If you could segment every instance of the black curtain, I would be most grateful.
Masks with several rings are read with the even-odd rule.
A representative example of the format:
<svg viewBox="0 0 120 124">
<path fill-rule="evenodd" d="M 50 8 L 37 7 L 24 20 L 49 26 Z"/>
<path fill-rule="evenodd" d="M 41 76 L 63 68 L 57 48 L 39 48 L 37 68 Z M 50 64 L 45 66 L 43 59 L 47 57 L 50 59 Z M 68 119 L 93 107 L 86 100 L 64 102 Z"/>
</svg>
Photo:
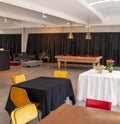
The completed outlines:
<svg viewBox="0 0 120 124">
<path fill-rule="evenodd" d="M 13 55 L 13 53 L 17 53 L 21 52 L 21 34 L 0 34 L 0 48 L 4 48 L 5 50 L 9 50 L 10 51 L 10 55 Z"/>
<path fill-rule="evenodd" d="M 67 38 L 67 34 L 63 34 L 65 35 L 58 33 L 60 34 L 54 33 L 56 34 L 29 34 L 28 38 L 27 49 L 27 53 L 35 54 L 37 57 L 38 59 L 39 53 L 41 53 L 43 51 L 49 51 L 51 60 L 53 63 L 55 60 L 54 56 L 60 54 L 66 54 L 68 49 L 67 50 L 68 45 L 67 40 L 68 42 Z"/>
<path fill-rule="evenodd" d="M 28 53 L 32 53 L 36 55 L 38 57 L 40 52 L 48 50 L 50 52 L 51 62 L 54 62 L 55 60 L 54 56 L 63 54 L 76 55 L 87 56 L 85 55 L 92 56 L 103 56 L 103 58 L 101 62 L 101 64 L 106 64 L 106 59 L 113 59 L 115 60 L 115 64 L 116 66 L 120 66 L 120 33 L 91 33 L 92 39 L 90 40 L 85 40 L 85 33 L 73 33 L 74 37 L 74 39 L 73 40 L 69 40 L 67 39 L 68 33 L 51 33 L 47 34 L 29 34 L 27 47 L 27 51 Z"/>
</svg>

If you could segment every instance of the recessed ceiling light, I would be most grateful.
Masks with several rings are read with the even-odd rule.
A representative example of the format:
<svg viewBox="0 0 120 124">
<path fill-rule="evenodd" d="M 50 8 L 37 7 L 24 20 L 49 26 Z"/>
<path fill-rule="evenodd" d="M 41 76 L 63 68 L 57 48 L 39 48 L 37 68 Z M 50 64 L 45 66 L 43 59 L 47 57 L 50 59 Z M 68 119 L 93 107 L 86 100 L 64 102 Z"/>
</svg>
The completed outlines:
<svg viewBox="0 0 120 124">
<path fill-rule="evenodd" d="M 89 6 L 93 6 L 92 5 L 104 3 L 113 1 L 115 0 L 102 0 L 98 1 L 89 3 Z"/>
<path fill-rule="evenodd" d="M 112 2 L 120 1 L 120 0 L 99 0 L 101 1 L 92 2 L 88 4 L 90 6 L 103 3 Z"/>
</svg>

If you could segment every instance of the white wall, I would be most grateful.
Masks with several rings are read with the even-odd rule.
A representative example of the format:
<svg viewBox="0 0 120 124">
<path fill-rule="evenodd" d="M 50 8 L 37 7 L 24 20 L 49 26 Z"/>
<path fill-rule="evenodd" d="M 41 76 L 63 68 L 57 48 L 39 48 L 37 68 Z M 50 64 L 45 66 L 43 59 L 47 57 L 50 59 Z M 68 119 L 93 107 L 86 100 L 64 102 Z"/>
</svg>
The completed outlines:
<svg viewBox="0 0 120 124">
<path fill-rule="evenodd" d="M 28 36 L 27 29 L 25 28 L 22 28 L 18 29 L 2 29 L 0 30 L 0 34 L 22 34 L 21 37 L 22 41 L 21 46 L 22 49 L 21 50 L 22 52 L 26 52 L 27 40 Z"/>
<path fill-rule="evenodd" d="M 0 29 L 0 34 L 19 34 L 23 31 L 21 29 Z"/>
<path fill-rule="evenodd" d="M 44 28 L 30 28 L 28 29 L 28 33 L 65 33 L 69 32 L 69 27 L 65 27 L 59 28 L 60 27 L 54 28 L 46 27 Z M 118 26 L 93 26 L 88 30 L 91 32 L 120 32 L 120 25 Z M 87 32 L 87 28 L 84 27 L 86 26 L 75 26 L 77 27 L 72 27 L 71 30 L 73 32 L 77 32 L 75 33 L 80 32 Z"/>
</svg>

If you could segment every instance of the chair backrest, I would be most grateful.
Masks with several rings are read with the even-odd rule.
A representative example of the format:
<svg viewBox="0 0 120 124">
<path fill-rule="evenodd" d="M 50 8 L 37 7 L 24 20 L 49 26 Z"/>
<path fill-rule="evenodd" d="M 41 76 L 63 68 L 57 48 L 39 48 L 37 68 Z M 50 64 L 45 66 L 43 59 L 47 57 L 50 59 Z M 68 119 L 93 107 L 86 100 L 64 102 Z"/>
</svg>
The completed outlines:
<svg viewBox="0 0 120 124">
<path fill-rule="evenodd" d="M 26 124 L 31 121 L 35 119 L 38 115 L 37 109 L 35 105 L 33 104 L 28 104 L 26 105 L 21 107 L 16 109 L 17 110 L 12 111 L 11 115 L 12 121 L 13 124 Z"/>
<path fill-rule="evenodd" d="M 92 99 L 87 98 L 86 101 L 86 107 L 98 108 L 107 110 L 111 110 L 112 103 L 107 101 L 98 100 Z"/>
<path fill-rule="evenodd" d="M 15 105 L 16 107 L 20 107 L 30 103 L 32 102 L 30 101 L 28 96 L 26 90 L 25 90 L 21 88 L 15 87 L 13 87 L 12 86 L 10 95 L 11 99 Z"/>
<path fill-rule="evenodd" d="M 13 84 L 16 84 L 26 81 L 26 76 L 23 74 L 19 74 L 12 76 L 12 80 Z"/>
<path fill-rule="evenodd" d="M 68 71 L 59 70 L 55 70 L 54 73 L 54 77 L 61 78 L 68 78 L 69 74 L 68 76 Z"/>
</svg>

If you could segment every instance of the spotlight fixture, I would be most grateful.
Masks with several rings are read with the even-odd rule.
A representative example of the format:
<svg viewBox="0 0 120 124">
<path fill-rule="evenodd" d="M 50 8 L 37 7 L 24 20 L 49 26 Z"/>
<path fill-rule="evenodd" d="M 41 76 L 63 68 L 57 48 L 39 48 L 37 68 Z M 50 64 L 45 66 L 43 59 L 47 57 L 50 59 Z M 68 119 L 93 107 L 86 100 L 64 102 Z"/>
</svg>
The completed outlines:
<svg viewBox="0 0 120 124">
<path fill-rule="evenodd" d="M 42 24 L 43 28 L 46 28 L 46 25 L 44 24 Z"/>
<path fill-rule="evenodd" d="M 18 23 L 16 22 L 20 22 L 20 20 L 15 19 L 7 17 L 1 16 L 0 17 L 0 21 L 4 23 L 13 22 Z"/>
<path fill-rule="evenodd" d="M 42 17 L 42 18 L 47 19 L 47 17 L 43 12 Z"/>
<path fill-rule="evenodd" d="M 4 23 L 8 23 L 6 22 L 8 21 L 6 17 L 4 19 Z"/>
<path fill-rule="evenodd" d="M 70 25 L 70 21 L 67 20 L 66 23 L 68 25 Z"/>
</svg>

